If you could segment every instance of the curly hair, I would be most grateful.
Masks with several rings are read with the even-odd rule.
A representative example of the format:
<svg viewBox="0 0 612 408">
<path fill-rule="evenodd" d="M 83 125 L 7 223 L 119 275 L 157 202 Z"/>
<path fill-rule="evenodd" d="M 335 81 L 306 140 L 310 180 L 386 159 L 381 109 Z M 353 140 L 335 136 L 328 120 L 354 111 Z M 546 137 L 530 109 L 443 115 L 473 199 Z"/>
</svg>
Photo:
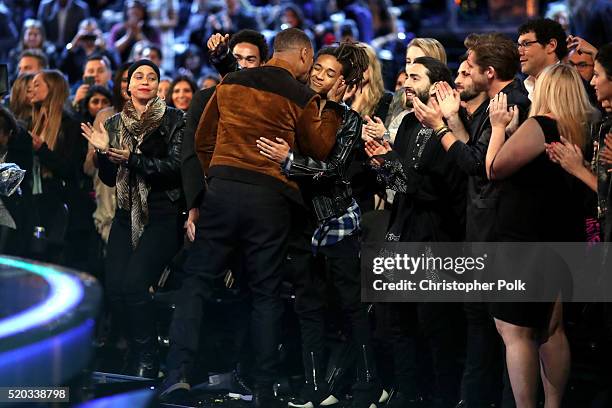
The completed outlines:
<svg viewBox="0 0 612 408">
<path fill-rule="evenodd" d="M 531 32 L 535 34 L 536 39 L 540 44 L 545 45 L 554 39 L 557 44 L 555 50 L 556 55 L 559 60 L 563 60 L 567 56 L 568 52 L 566 40 L 566 34 L 562 26 L 557 22 L 553 20 L 545 18 L 530 20 L 519 27 L 518 32 L 519 36 Z"/>
<path fill-rule="evenodd" d="M 342 74 L 346 83 L 350 85 L 360 86 L 363 81 L 363 73 L 367 70 L 369 63 L 368 55 L 364 48 L 358 45 L 349 43 L 342 43 L 338 46 L 331 46 L 322 48 L 317 54 L 317 57 L 323 55 L 332 55 L 342 66 Z"/>
</svg>

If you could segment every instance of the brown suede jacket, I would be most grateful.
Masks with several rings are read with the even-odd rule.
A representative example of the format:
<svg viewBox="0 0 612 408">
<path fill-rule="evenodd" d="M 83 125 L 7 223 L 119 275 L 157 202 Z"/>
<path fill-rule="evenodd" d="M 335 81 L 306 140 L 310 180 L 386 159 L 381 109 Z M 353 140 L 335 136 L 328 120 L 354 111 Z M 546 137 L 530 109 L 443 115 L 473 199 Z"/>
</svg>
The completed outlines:
<svg viewBox="0 0 612 408">
<path fill-rule="evenodd" d="M 329 101 L 319 116 L 320 97 L 307 87 L 295 79 L 289 70 L 289 63 L 275 57 L 265 65 L 228 74 L 217 88 L 202 114 L 195 136 L 195 148 L 204 171 L 210 177 L 218 176 L 256 184 L 266 184 L 282 188 L 290 187 L 297 191 L 297 185 L 282 174 L 279 165 L 260 154 L 256 144 L 257 138 L 264 137 L 269 139 L 282 138 L 295 150 L 318 159 L 325 159 L 335 143 L 337 130 L 343 120 L 341 106 Z"/>
</svg>

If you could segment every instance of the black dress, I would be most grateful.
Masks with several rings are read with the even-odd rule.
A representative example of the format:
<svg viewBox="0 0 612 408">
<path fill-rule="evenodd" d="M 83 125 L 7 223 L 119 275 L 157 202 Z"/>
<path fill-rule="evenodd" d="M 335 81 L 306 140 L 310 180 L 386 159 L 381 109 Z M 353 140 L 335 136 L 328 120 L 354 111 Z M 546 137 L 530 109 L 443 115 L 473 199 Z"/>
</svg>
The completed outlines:
<svg viewBox="0 0 612 408">
<path fill-rule="evenodd" d="M 581 202 L 583 191 L 579 181 L 565 171 L 558 165 L 550 161 L 544 152 L 502 182 L 499 201 L 496 214 L 497 232 L 500 242 L 581 242 L 585 240 L 584 213 Z M 500 320 L 521 326 L 542 328 L 547 327 L 552 310 L 553 302 L 541 302 L 537 303 L 492 303 L 492 315 Z M 556 121 L 546 116 L 533 116 L 542 129 L 547 143 L 560 142 Z M 540 273 L 540 266 L 543 255 L 534 248 L 533 253 L 524 252 L 519 254 L 527 268 L 516 272 L 524 274 Z M 497 253 L 506 250 L 502 244 Z M 542 285 L 551 284 L 543 280 Z M 547 290 L 554 289 L 547 286 Z"/>
</svg>

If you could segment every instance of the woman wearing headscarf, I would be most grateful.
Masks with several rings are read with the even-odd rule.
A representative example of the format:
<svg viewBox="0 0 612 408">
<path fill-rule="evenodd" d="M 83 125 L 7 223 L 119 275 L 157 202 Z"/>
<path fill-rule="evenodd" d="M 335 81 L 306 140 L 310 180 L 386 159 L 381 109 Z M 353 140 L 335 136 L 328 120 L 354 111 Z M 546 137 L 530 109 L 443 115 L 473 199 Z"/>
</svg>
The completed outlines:
<svg viewBox="0 0 612 408">
<path fill-rule="evenodd" d="M 155 285 L 164 268 L 179 250 L 182 235 L 180 218 L 181 206 L 180 150 L 184 127 L 183 112 L 166 106 L 165 102 L 157 96 L 160 74 L 158 67 L 150 60 L 141 60 L 132 64 L 128 71 L 128 93 L 130 97 L 121 111 L 108 119 L 102 127 L 95 129 L 89 124 L 82 124 L 83 135 L 96 148 L 100 179 L 109 186 L 116 186 L 117 208 L 111 228 L 107 249 L 106 278 L 107 300 L 115 317 L 124 319 L 130 352 L 128 356 L 126 374 L 150 378 L 157 378 L 159 366 L 157 352 L 156 317 L 149 288 Z"/>
</svg>

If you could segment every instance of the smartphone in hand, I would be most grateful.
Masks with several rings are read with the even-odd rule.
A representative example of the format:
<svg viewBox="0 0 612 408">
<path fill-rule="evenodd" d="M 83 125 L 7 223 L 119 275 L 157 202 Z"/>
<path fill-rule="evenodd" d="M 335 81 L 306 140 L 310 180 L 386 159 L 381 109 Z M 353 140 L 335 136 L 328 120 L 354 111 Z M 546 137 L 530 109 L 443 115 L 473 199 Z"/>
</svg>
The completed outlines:
<svg viewBox="0 0 612 408">
<path fill-rule="evenodd" d="M 95 84 L 95 77 L 93 76 L 85 76 L 83 79 L 83 83 L 87 85 L 92 86 Z"/>
</svg>

